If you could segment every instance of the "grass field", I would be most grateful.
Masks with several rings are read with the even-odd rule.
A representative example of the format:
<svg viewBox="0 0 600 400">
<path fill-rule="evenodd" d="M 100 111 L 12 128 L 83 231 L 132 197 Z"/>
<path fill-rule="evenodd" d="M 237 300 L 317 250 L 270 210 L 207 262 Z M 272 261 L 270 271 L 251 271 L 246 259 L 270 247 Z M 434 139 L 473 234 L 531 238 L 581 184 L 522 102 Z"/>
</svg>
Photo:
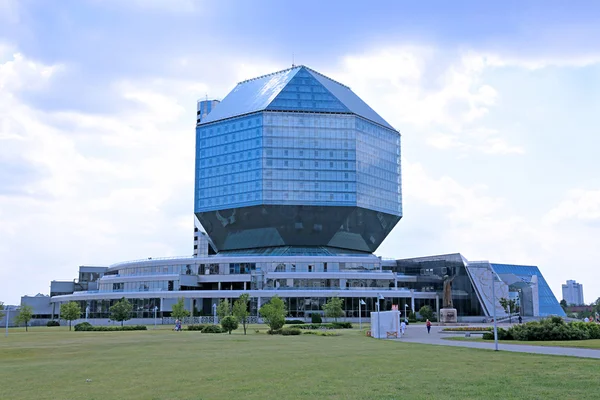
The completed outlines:
<svg viewBox="0 0 600 400">
<path fill-rule="evenodd" d="M 598 398 L 597 380 L 600 367 L 599 360 L 514 353 L 381 341 L 365 337 L 358 330 L 344 331 L 340 337 L 298 336 L 270 336 L 250 329 L 247 337 L 239 331 L 231 335 L 166 330 L 123 332 L 69 332 L 66 328 L 33 328 L 27 333 L 21 330 L 12 330 L 8 338 L 0 337 L 0 399 L 268 399 L 516 399 L 575 399 Z"/>
<path fill-rule="evenodd" d="M 536 345 L 539 346 L 564 347 L 583 348 L 596 349 L 600 349 L 600 339 L 593 339 L 589 340 L 560 341 L 524 341 L 504 340 L 500 340 L 497 342 L 504 344 Z M 471 341 L 480 342 L 493 343 L 493 340 L 483 340 L 480 336 L 479 338 L 473 337 L 469 338 L 465 337 L 447 337 L 446 340 Z"/>
</svg>

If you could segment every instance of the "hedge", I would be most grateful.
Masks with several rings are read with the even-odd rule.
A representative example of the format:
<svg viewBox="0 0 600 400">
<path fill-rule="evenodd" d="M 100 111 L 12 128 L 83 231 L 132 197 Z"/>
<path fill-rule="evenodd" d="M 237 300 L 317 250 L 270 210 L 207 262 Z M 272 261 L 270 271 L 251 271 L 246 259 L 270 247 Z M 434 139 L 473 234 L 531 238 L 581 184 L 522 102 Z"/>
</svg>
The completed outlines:
<svg viewBox="0 0 600 400">
<path fill-rule="evenodd" d="M 47 322 L 46 326 L 49 327 L 60 326 L 60 325 L 59 321 L 53 320 L 51 320 Z"/>
<path fill-rule="evenodd" d="M 306 322 L 302 320 L 287 320 L 286 319 L 285 324 L 292 325 L 304 324 Z"/>
<path fill-rule="evenodd" d="M 297 325 L 297 328 L 305 330 L 320 329 L 352 329 L 352 324 L 349 322 L 333 322 L 333 323 L 311 324 L 307 324 Z"/>
<path fill-rule="evenodd" d="M 600 339 L 600 325 L 595 323 L 575 322 L 565 323 L 561 317 L 553 317 L 537 321 L 513 326 L 506 330 L 498 328 L 498 340 L 537 341 L 562 341 L 577 340 Z M 493 332 L 483 334 L 483 339 L 490 340 L 494 339 Z"/>
<path fill-rule="evenodd" d="M 281 330 L 281 334 L 285 336 L 292 335 L 301 335 L 301 333 L 302 333 L 300 329 L 293 327 L 295 328 L 284 328 Z"/>
<path fill-rule="evenodd" d="M 224 333 L 223 329 L 218 325 L 208 325 L 204 327 L 201 332 L 204 333 Z"/>
<path fill-rule="evenodd" d="M 75 325 L 74 331 L 100 331 L 104 332 L 109 331 L 128 331 L 147 330 L 147 327 L 144 325 L 120 326 L 93 326 L 86 322 Z"/>
</svg>

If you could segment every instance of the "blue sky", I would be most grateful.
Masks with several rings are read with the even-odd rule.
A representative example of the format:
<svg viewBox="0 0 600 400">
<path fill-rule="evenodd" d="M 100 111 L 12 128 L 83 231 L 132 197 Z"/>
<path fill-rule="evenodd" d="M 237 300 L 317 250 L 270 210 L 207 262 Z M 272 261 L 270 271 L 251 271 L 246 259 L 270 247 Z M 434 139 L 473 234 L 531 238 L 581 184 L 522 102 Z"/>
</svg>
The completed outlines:
<svg viewBox="0 0 600 400">
<path fill-rule="evenodd" d="M 600 5 L 592 1 L 427 2 L 326 2 L 147 0 L 28 1 L 0 0 L 0 295 L 0 300 L 16 304 L 21 294 L 47 293 L 50 279 L 74 279 L 78 265 L 104 265 L 126 259 L 191 254 L 193 223 L 193 153 L 196 98 L 225 96 L 238 81 L 289 67 L 294 59 L 349 86 L 402 133 L 404 217 L 377 253 L 389 257 L 405 257 L 461 251 L 468 259 L 538 265 L 559 299 L 561 283 L 570 278 L 583 283 L 586 302 L 600 298 L 597 238 L 600 233 L 600 163 L 596 155 L 599 146 L 600 72 Z"/>
</svg>

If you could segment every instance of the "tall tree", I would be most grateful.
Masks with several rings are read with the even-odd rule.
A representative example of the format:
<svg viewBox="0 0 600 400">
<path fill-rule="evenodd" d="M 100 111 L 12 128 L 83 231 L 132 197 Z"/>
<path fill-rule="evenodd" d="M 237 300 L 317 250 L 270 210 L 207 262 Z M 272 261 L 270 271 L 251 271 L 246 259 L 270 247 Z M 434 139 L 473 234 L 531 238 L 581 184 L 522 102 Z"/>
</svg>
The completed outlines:
<svg viewBox="0 0 600 400">
<path fill-rule="evenodd" d="M 270 327 L 271 331 L 275 331 L 281 329 L 285 323 L 285 317 L 287 313 L 285 309 L 285 304 L 283 300 L 277 296 L 274 296 L 270 301 L 262 306 L 259 311 L 260 316 L 262 317 L 266 324 Z"/>
<path fill-rule="evenodd" d="M 242 325 L 244 331 L 244 335 L 246 335 L 247 326 L 250 313 L 248 305 L 249 303 L 249 294 L 242 294 L 239 299 L 234 302 L 233 309 L 233 314 Z"/>
<path fill-rule="evenodd" d="M 110 308 L 111 319 L 116 321 L 121 322 L 121 326 L 123 326 L 125 321 L 131 319 L 131 314 L 133 310 L 133 305 L 126 299 L 123 297 L 119 301 L 112 306 Z"/>
<path fill-rule="evenodd" d="M 231 308 L 228 299 L 224 299 L 219 302 L 216 312 L 220 320 L 227 316 L 231 315 Z"/>
<path fill-rule="evenodd" d="M 186 317 L 190 317 L 190 311 L 188 311 L 185 307 L 184 300 L 183 298 L 179 298 L 177 302 L 178 303 L 173 304 L 172 307 L 172 311 L 171 316 L 177 319 L 181 320 Z"/>
<path fill-rule="evenodd" d="M 331 297 L 322 307 L 324 311 L 325 316 L 329 318 L 333 318 L 337 323 L 337 318 L 344 316 L 343 305 L 343 299 L 336 297 Z"/>
<path fill-rule="evenodd" d="M 18 324 L 24 323 L 25 325 L 26 331 L 28 331 L 28 324 L 29 322 L 32 318 L 33 314 L 33 310 L 31 306 L 26 305 L 22 305 L 20 308 L 19 312 L 16 317 L 15 320 Z"/>
<path fill-rule="evenodd" d="M 72 321 L 80 318 L 81 312 L 81 308 L 77 302 L 71 301 L 73 302 L 65 303 L 61 304 L 60 311 L 60 318 L 69 321 L 69 330 L 71 330 L 71 325 Z"/>
</svg>

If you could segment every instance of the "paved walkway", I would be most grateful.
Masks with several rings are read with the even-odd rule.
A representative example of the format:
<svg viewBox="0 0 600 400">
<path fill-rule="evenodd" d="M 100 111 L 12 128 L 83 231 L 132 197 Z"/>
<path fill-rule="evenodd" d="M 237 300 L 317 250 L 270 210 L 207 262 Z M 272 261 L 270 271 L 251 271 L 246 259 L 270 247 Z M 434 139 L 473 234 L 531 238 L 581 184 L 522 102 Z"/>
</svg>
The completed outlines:
<svg viewBox="0 0 600 400">
<path fill-rule="evenodd" d="M 440 333 L 442 327 L 432 327 L 430 334 L 427 334 L 425 326 L 419 325 L 412 325 L 407 328 L 406 335 L 401 339 L 396 339 L 399 341 L 413 343 L 417 343 L 439 345 L 494 350 L 494 343 L 469 341 L 458 341 L 443 339 L 454 336 L 464 337 L 464 333 L 455 335 L 453 334 Z M 497 348 L 501 351 L 505 351 L 540 354 L 592 358 L 600 359 L 600 350 L 577 348 L 538 346 L 532 345 L 509 344 L 499 343 Z"/>
</svg>

